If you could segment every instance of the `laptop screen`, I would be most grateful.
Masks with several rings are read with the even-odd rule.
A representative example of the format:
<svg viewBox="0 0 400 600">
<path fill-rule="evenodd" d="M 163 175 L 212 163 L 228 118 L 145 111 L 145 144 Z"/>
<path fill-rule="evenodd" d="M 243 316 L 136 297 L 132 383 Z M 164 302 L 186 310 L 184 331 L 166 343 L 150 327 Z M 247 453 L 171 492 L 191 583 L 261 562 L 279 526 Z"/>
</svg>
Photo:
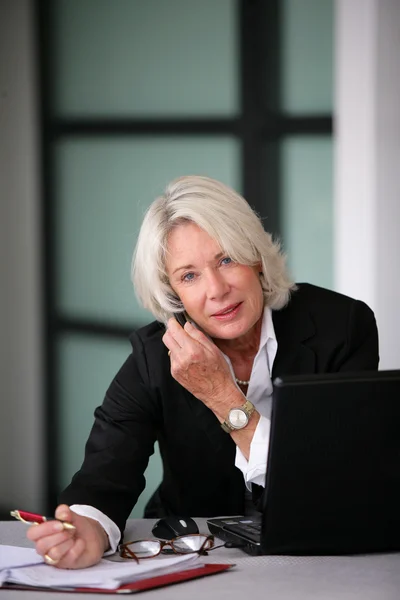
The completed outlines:
<svg viewBox="0 0 400 600">
<path fill-rule="evenodd" d="M 279 554 L 336 554 L 398 550 L 400 545 L 400 520 L 398 514 L 400 499 L 400 370 L 373 372 L 326 374 L 282 378 L 274 381 L 269 452 L 263 504 L 261 538 L 256 549 L 254 540 L 247 549 L 250 553 Z"/>
</svg>

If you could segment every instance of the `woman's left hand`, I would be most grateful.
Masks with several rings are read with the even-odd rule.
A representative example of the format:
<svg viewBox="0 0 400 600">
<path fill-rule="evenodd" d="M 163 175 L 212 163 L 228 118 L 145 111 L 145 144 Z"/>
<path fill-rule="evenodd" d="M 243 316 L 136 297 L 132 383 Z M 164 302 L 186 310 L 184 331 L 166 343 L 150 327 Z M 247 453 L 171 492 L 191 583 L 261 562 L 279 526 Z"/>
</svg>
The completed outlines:
<svg viewBox="0 0 400 600">
<path fill-rule="evenodd" d="M 187 321 L 183 329 L 175 319 L 171 318 L 168 322 L 168 328 L 163 337 L 163 343 L 170 349 L 171 374 L 181 385 L 215 412 L 219 414 L 218 408 L 221 404 L 221 414 L 225 415 L 226 398 L 240 393 L 233 379 L 227 362 L 219 348 L 202 332 Z"/>
</svg>

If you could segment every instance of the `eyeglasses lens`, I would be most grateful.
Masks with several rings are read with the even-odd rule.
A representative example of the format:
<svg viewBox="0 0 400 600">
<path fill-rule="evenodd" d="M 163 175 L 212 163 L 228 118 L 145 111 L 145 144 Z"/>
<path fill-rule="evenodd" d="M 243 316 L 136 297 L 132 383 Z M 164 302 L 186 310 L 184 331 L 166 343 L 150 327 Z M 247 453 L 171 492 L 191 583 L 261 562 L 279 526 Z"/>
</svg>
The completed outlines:
<svg viewBox="0 0 400 600">
<path fill-rule="evenodd" d="M 180 536 L 173 541 L 173 546 L 176 552 L 183 554 L 188 553 L 197 552 L 201 550 L 208 550 L 212 545 L 212 540 L 208 536 L 202 535 L 197 535 L 189 536 Z"/>
<path fill-rule="evenodd" d="M 147 558 L 155 556 L 159 553 L 161 549 L 161 545 L 160 541 L 156 540 L 140 540 L 142 541 L 132 542 L 129 544 L 129 548 L 135 555 L 138 559 L 143 558 Z"/>
</svg>

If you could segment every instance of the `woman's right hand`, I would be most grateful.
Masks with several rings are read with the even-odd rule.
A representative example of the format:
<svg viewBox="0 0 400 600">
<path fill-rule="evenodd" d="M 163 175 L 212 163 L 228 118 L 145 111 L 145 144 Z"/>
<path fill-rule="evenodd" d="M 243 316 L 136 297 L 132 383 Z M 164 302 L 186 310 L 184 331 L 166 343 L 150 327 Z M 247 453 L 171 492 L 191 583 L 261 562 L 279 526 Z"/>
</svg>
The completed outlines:
<svg viewBox="0 0 400 600">
<path fill-rule="evenodd" d="M 31 526 L 27 532 L 27 537 L 35 543 L 37 553 L 43 556 L 46 562 L 59 568 L 76 569 L 89 567 L 99 562 L 108 547 L 109 542 L 108 537 L 101 525 L 93 519 L 76 514 L 66 505 L 59 505 L 55 512 L 55 518 L 60 520 L 48 521 L 38 525 Z M 75 530 L 65 530 L 61 521 L 65 521 L 74 525 Z"/>
</svg>

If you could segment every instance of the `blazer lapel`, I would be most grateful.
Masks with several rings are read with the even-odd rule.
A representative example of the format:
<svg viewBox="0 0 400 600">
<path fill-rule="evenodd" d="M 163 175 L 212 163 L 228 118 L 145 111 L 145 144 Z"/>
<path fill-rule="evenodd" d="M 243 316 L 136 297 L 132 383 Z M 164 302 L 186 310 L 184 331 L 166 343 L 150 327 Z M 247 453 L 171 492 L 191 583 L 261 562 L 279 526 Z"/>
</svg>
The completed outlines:
<svg viewBox="0 0 400 600">
<path fill-rule="evenodd" d="M 310 341 L 315 335 L 315 326 L 308 311 L 298 307 L 294 297 L 284 309 L 277 311 L 272 311 L 272 315 L 275 333 L 277 340 L 278 347 L 272 370 L 272 379 L 279 376 L 312 373 L 316 372 L 316 358 L 315 353 L 312 349 L 306 342 Z"/>
</svg>

